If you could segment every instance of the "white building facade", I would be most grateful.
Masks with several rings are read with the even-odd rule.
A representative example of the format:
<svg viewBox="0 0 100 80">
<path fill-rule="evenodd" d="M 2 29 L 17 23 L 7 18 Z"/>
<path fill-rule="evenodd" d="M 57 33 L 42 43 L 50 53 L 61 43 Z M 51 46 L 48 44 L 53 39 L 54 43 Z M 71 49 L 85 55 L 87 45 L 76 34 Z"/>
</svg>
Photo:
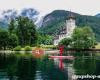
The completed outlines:
<svg viewBox="0 0 100 80">
<path fill-rule="evenodd" d="M 55 36 L 54 41 L 54 45 L 58 45 L 59 42 L 63 39 L 68 37 L 72 37 L 71 36 L 76 26 L 75 22 L 76 24 L 75 19 L 75 18 L 71 16 L 66 20 L 65 26 L 59 33 L 59 34 Z"/>
</svg>

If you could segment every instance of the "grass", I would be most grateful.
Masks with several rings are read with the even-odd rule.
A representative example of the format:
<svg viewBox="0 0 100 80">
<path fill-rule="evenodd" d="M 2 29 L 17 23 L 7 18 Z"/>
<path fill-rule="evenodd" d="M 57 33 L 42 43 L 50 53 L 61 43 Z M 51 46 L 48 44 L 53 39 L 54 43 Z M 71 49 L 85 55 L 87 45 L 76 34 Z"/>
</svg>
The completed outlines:
<svg viewBox="0 0 100 80">
<path fill-rule="evenodd" d="M 40 46 L 44 49 L 56 49 L 56 46 L 52 45 L 42 45 Z"/>
<path fill-rule="evenodd" d="M 100 44 L 99 42 L 96 46 L 96 49 L 100 49 Z"/>
</svg>

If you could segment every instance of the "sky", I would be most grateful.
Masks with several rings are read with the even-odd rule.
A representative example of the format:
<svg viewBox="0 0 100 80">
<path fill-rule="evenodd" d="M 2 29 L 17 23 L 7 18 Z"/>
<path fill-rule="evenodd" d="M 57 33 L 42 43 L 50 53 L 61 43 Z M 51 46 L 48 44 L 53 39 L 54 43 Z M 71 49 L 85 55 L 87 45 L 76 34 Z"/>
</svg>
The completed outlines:
<svg viewBox="0 0 100 80">
<path fill-rule="evenodd" d="M 97 15 L 95 14 L 100 13 L 100 0 L 0 0 L 0 11 L 8 9 L 15 9 L 19 10 L 23 8 L 34 8 L 40 12 L 42 14 L 46 14 L 52 12 L 54 10 L 66 10 L 70 11 L 71 10 L 73 12 L 79 13 L 85 15 Z"/>
</svg>

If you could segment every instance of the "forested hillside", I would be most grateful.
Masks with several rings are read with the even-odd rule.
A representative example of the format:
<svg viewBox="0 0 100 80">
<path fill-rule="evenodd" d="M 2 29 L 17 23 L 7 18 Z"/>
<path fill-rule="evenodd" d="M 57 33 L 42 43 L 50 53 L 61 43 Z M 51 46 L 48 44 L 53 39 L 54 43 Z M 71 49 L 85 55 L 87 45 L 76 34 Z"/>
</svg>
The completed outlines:
<svg viewBox="0 0 100 80">
<path fill-rule="evenodd" d="M 55 34 L 55 33 L 61 26 L 62 25 L 64 24 L 70 13 L 75 16 L 76 20 L 76 24 L 78 27 L 89 26 L 91 27 L 93 31 L 96 35 L 96 38 L 99 42 L 100 40 L 100 18 L 95 16 L 91 16 L 78 14 L 76 13 L 63 10 L 57 10 L 53 11 L 53 12 L 49 14 L 44 17 L 42 25 L 39 29 L 39 32 L 49 34 Z"/>
</svg>

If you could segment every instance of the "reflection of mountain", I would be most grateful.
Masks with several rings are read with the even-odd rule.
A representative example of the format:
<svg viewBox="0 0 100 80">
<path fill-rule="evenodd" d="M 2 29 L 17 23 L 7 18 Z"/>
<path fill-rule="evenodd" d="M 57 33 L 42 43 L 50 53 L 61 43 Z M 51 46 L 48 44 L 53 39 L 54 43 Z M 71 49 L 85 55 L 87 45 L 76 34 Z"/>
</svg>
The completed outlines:
<svg viewBox="0 0 100 80">
<path fill-rule="evenodd" d="M 7 26 L 10 20 L 13 18 L 13 19 L 19 16 L 21 16 L 28 17 L 28 18 L 33 20 L 35 23 L 37 20 L 39 12 L 38 13 L 35 9 L 31 8 L 25 8 L 19 11 L 12 9 L 7 10 L 2 12 L 1 14 L 0 23 L 0 27 L 3 28 L 7 28 L 9 26 Z"/>
</svg>

